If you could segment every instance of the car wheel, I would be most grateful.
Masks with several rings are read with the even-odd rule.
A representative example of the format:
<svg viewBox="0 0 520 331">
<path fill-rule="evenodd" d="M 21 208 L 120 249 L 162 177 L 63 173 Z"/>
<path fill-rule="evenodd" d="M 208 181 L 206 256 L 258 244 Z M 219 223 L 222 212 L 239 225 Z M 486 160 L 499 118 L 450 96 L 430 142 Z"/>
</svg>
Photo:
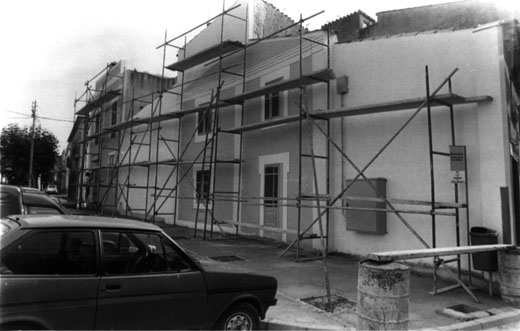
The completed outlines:
<svg viewBox="0 0 520 331">
<path fill-rule="evenodd" d="M 258 330 L 260 323 L 260 319 L 256 310 L 253 306 L 247 303 L 243 302 L 233 306 L 225 312 L 215 326 L 215 330 Z"/>
</svg>

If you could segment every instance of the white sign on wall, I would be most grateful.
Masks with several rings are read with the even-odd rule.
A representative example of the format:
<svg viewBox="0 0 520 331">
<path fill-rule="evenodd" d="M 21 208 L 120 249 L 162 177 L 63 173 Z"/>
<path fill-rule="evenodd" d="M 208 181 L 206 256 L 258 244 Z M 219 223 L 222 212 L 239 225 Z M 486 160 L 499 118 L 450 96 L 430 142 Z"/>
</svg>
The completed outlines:
<svg viewBox="0 0 520 331">
<path fill-rule="evenodd" d="M 450 146 L 450 168 L 452 176 L 451 177 L 451 183 L 464 183 L 465 181 L 466 159 L 466 155 L 465 146 Z"/>
</svg>

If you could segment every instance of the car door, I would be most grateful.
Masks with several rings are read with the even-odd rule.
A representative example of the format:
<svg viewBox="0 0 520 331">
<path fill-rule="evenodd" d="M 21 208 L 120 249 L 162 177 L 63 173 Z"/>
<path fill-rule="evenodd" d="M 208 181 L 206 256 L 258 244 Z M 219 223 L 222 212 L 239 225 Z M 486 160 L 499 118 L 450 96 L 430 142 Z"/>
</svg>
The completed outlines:
<svg viewBox="0 0 520 331">
<path fill-rule="evenodd" d="M 96 300 L 99 282 L 99 278 L 96 274 L 96 255 L 95 235 L 94 231 L 72 230 L 35 230 L 2 250 L 0 257 L 0 270 L 2 282 L 0 300 L 2 304 L 1 317 L 3 323 L 25 323 L 29 322 L 38 323 L 41 327 L 53 329 L 91 329 L 94 325 L 96 309 Z"/>
<path fill-rule="evenodd" d="M 95 329 L 181 329 L 198 328 L 203 319 L 206 302 L 206 293 L 204 280 L 201 271 L 181 254 L 175 244 L 163 237 L 161 233 L 147 232 L 103 230 L 101 234 L 103 246 L 103 259 L 104 273 L 101 279 L 98 301 L 98 308 Z"/>
</svg>

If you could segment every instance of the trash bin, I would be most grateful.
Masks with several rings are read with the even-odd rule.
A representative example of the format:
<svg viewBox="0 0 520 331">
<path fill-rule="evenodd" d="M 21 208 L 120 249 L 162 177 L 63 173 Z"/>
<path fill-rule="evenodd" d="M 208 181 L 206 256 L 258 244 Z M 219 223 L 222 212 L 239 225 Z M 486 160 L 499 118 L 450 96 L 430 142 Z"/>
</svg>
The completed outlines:
<svg viewBox="0 0 520 331">
<path fill-rule="evenodd" d="M 488 271 L 498 271 L 498 267 L 497 252 L 484 252 L 476 253 L 472 254 L 473 268 L 477 270 Z M 486 245 L 497 244 L 498 240 L 498 233 L 491 229 L 483 227 L 471 227 L 470 233 L 471 245 Z"/>
</svg>

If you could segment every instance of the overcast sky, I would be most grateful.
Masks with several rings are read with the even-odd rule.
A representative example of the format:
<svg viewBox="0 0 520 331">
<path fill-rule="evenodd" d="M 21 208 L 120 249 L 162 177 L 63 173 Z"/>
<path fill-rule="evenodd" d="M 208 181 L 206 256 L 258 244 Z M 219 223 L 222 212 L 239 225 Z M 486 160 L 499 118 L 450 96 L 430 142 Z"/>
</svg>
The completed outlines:
<svg viewBox="0 0 520 331">
<path fill-rule="evenodd" d="M 11 123 L 18 123 L 22 126 L 30 126 L 31 103 L 37 100 L 37 123 L 55 135 L 60 143 L 60 152 L 65 148 L 74 118 L 74 100 L 85 91 L 85 82 L 94 76 L 110 62 L 123 59 L 127 61 L 127 69 L 135 69 L 157 74 L 161 73 L 162 51 L 155 48 L 164 41 L 166 30 L 169 37 L 177 36 L 215 16 L 221 12 L 223 4 L 222 0 L 149 0 L 145 1 L 127 0 L 15 0 L 2 2 L 0 14 L 0 40 L 2 52 L 0 52 L 0 129 Z M 309 21 L 308 29 L 315 29 L 327 22 L 346 15 L 357 10 L 362 10 L 375 19 L 377 12 L 444 2 L 449 0 L 366 0 L 362 1 L 330 0 L 315 1 L 301 0 L 269 0 L 278 8 L 294 20 L 298 20 L 301 14 L 306 17 L 324 10 L 324 13 Z M 230 7 L 236 0 L 225 0 L 226 7 Z M 510 0 L 497 0 L 505 3 Z"/>
</svg>

